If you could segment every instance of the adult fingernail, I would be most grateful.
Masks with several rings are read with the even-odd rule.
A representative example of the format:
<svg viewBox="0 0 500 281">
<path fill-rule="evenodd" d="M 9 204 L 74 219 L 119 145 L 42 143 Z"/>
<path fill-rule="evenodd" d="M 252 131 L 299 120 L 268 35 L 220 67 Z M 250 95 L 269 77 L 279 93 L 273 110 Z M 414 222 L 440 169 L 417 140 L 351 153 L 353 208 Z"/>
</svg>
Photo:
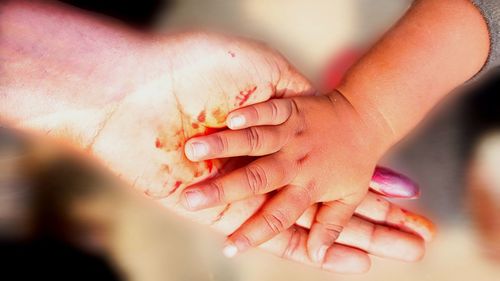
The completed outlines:
<svg viewBox="0 0 500 281">
<path fill-rule="evenodd" d="M 321 245 L 317 251 L 315 256 L 316 262 L 323 262 L 324 258 L 329 247 L 325 245 Z"/>
<path fill-rule="evenodd" d="M 372 178 L 370 186 L 381 193 L 385 195 L 393 197 L 406 198 L 415 198 L 419 196 L 420 190 L 417 184 L 407 177 L 386 168 L 377 167 Z"/>
<path fill-rule="evenodd" d="M 230 129 L 234 129 L 242 127 L 245 125 L 246 121 L 245 117 L 242 115 L 234 115 L 236 116 L 232 116 L 229 120 L 228 125 Z"/>
<path fill-rule="evenodd" d="M 193 189 L 185 192 L 185 204 L 184 204 L 187 209 L 193 210 L 203 205 L 206 201 L 205 195 L 204 194 L 201 190 L 197 189 Z"/>
<path fill-rule="evenodd" d="M 185 150 L 186 156 L 191 160 L 197 160 L 208 155 L 209 149 L 208 145 L 206 143 L 197 141 L 187 144 Z"/>
</svg>

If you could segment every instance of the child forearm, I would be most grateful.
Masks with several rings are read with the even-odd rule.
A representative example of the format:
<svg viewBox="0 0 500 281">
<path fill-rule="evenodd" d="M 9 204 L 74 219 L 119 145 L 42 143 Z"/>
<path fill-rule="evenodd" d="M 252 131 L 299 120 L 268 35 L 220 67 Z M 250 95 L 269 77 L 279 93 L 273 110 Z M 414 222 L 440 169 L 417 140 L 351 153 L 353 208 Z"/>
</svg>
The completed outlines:
<svg viewBox="0 0 500 281">
<path fill-rule="evenodd" d="M 385 145 L 389 145 L 397 141 L 416 125 L 437 102 L 455 88 L 471 78 L 480 71 L 488 57 L 490 39 L 486 22 L 479 10 L 468 0 L 421 0 L 416 2 L 406 15 L 402 19 L 348 74 L 338 89 L 367 120 L 375 121 L 378 133 L 384 134 Z"/>
</svg>

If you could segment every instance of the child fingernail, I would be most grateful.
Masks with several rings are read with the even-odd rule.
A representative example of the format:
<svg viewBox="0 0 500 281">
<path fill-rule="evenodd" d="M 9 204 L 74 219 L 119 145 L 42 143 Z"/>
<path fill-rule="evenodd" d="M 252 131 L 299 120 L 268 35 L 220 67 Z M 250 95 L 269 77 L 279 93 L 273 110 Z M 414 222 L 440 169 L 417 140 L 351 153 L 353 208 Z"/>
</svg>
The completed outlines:
<svg viewBox="0 0 500 281">
<path fill-rule="evenodd" d="M 184 204 L 187 209 L 193 210 L 203 205 L 206 201 L 205 196 L 201 190 L 197 189 L 191 189 L 193 190 L 186 191 L 184 197 L 185 195 L 185 204 Z"/>
<path fill-rule="evenodd" d="M 227 240 L 223 249 L 223 253 L 226 257 L 231 258 L 238 254 L 239 253 L 243 252 L 250 248 L 250 245 L 248 240 L 243 236 L 239 236 L 235 238 L 233 237 L 232 236 L 231 240 Z"/>
<path fill-rule="evenodd" d="M 204 157 L 208 155 L 209 149 L 208 145 L 206 143 L 202 142 L 193 142 L 189 144 L 188 144 L 185 149 L 186 156 L 191 160 L 197 160 Z"/>
<path fill-rule="evenodd" d="M 223 253 L 227 258 L 231 258 L 235 256 L 238 252 L 238 248 L 233 244 L 232 243 L 228 243 L 223 249 Z"/>
<path fill-rule="evenodd" d="M 245 125 L 246 121 L 245 117 L 242 115 L 237 115 L 233 116 L 229 119 L 228 126 L 232 129 L 243 127 Z"/>
<path fill-rule="evenodd" d="M 370 186 L 381 193 L 392 197 L 407 198 L 413 198 L 418 197 L 420 191 L 418 185 L 411 180 L 407 177 L 393 171 L 385 168 L 377 167 L 372 178 Z"/>
</svg>

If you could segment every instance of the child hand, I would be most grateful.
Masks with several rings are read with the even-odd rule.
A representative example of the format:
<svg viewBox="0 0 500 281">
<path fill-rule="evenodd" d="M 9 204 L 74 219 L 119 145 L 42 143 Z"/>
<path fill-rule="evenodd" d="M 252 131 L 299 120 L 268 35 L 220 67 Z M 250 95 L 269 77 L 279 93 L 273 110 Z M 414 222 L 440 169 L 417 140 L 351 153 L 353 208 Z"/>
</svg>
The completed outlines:
<svg viewBox="0 0 500 281">
<path fill-rule="evenodd" d="M 290 227 L 304 212 L 307 208 L 316 203 L 323 203 L 311 228 L 311 233 L 308 244 L 310 257 L 315 261 L 321 261 L 325 249 L 332 245 L 349 220 L 356 208 L 366 195 L 375 166 L 386 145 L 378 135 L 378 127 L 367 122 L 340 93 L 335 92 L 330 95 L 284 99 L 277 99 L 236 110 L 228 115 L 227 124 L 231 130 L 189 140 L 185 147 L 186 156 L 193 161 L 246 155 L 255 156 L 263 156 L 246 166 L 226 175 L 185 189 L 181 198 L 183 205 L 190 210 L 197 210 L 235 201 L 256 195 L 276 191 L 275 196 L 265 204 L 258 213 L 248 220 L 228 238 L 228 246 L 240 252 L 264 242 Z"/>
</svg>

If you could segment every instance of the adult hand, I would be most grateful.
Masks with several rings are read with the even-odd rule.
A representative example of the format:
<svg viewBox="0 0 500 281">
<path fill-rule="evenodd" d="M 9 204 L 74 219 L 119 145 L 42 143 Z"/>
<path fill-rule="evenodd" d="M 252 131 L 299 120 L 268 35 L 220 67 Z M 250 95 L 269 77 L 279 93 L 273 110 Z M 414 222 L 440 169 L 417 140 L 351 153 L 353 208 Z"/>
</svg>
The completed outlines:
<svg viewBox="0 0 500 281">
<path fill-rule="evenodd" d="M 312 86 L 277 53 L 260 44 L 246 40 L 205 33 L 189 33 L 159 38 L 135 34 L 115 24 L 93 18 L 72 10 L 41 3 L 11 1 L 2 7 L 0 53 L 2 64 L 1 86 L 3 102 L 0 106 L 0 119 L 17 128 L 34 130 L 67 142 L 93 156 L 127 183 L 156 199 L 167 208 L 229 234 L 260 208 L 267 196 L 260 196 L 196 213 L 186 212 L 178 203 L 179 195 L 186 185 L 204 180 L 219 173 L 222 167 L 239 166 L 241 159 L 225 162 L 218 160 L 194 163 L 184 157 L 183 147 L 186 140 L 224 126 L 226 114 L 231 110 L 275 97 L 288 97 L 313 94 Z M 368 266 L 366 253 L 356 249 L 364 249 L 372 254 L 409 260 L 419 259 L 423 252 L 423 239 L 394 228 L 377 239 L 364 230 L 375 229 L 376 217 L 364 219 L 354 218 L 338 241 L 345 246 L 335 245 L 323 261 L 323 267 L 333 271 L 356 272 L 367 270 Z M 301 227 L 298 232 L 292 229 L 262 246 L 285 257 L 310 264 L 302 238 L 308 233 Z M 388 202 L 376 203 L 383 210 L 387 210 Z M 65 27 L 64 32 L 56 32 L 61 26 Z"/>
</svg>

